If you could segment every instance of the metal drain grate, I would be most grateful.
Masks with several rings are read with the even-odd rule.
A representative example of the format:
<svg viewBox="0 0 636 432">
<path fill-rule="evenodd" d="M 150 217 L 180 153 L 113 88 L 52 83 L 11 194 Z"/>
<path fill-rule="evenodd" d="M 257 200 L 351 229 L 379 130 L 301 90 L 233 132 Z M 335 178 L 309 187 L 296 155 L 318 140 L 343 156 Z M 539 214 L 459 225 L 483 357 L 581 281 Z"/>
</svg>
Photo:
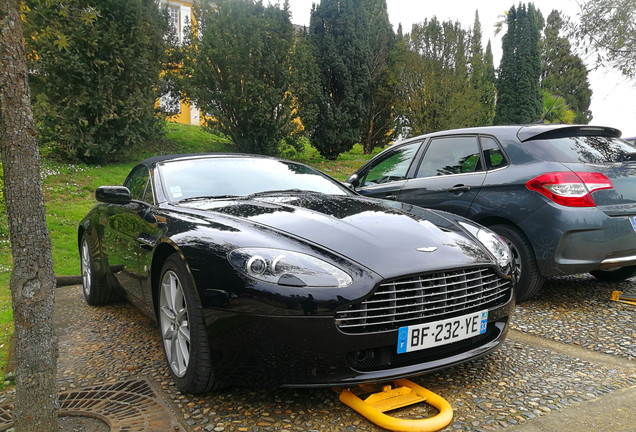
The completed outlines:
<svg viewBox="0 0 636 432">
<path fill-rule="evenodd" d="M 164 432 L 185 431 L 168 408 L 161 400 L 150 382 L 145 378 L 140 379 L 96 386 L 88 388 L 60 393 L 59 398 L 61 415 L 82 415 L 91 416 L 102 420 L 109 425 L 111 432 L 125 431 L 130 432 Z M 9 403 L 0 407 L 0 432 L 12 427 L 13 421 L 11 414 L 13 406 Z"/>
</svg>

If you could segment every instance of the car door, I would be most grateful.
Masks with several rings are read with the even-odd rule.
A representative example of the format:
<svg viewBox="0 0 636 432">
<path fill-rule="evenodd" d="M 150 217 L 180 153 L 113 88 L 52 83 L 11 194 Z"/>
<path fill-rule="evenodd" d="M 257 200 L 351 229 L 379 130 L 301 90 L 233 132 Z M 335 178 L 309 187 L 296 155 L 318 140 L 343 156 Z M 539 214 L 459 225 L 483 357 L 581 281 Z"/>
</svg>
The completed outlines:
<svg viewBox="0 0 636 432">
<path fill-rule="evenodd" d="M 104 242 L 110 268 L 113 275 L 118 282 L 137 302 L 143 304 L 144 300 L 142 288 L 142 281 L 145 276 L 142 263 L 142 255 L 148 252 L 144 252 L 146 234 L 149 230 L 149 222 L 145 217 L 152 198 L 150 191 L 148 168 L 141 166 L 135 169 L 128 177 L 124 185 L 130 189 L 132 199 L 138 201 L 123 205 L 110 204 L 104 231 Z"/>
<path fill-rule="evenodd" d="M 378 159 L 373 161 L 359 173 L 356 187 L 356 191 L 363 195 L 377 198 L 392 199 L 397 199 L 399 195 L 399 191 L 406 182 L 410 167 L 411 167 L 422 144 L 419 140 L 418 142 L 397 146 L 384 154 Z"/>
<path fill-rule="evenodd" d="M 454 135 L 448 136 L 434 137 L 430 139 L 413 178 L 406 181 L 402 186 L 398 195 L 398 200 L 424 207 L 442 210 L 465 216 L 478 193 L 485 179 L 486 173 L 477 135 Z"/>
</svg>

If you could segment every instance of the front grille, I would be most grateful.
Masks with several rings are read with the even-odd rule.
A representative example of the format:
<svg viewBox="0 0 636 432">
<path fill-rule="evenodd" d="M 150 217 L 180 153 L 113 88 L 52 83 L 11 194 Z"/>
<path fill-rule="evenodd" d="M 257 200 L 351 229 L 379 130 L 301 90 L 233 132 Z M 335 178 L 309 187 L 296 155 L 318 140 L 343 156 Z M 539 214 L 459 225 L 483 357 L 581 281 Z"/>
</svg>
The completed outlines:
<svg viewBox="0 0 636 432">
<path fill-rule="evenodd" d="M 349 305 L 344 309 L 336 312 L 336 326 L 345 333 L 354 334 L 362 334 L 393 330 L 405 326 L 435 321 L 495 307 L 505 304 L 510 298 L 512 285 L 510 281 L 502 278 L 491 268 L 475 268 L 429 273 L 413 277 L 398 279 L 382 283 L 368 299 Z"/>
</svg>

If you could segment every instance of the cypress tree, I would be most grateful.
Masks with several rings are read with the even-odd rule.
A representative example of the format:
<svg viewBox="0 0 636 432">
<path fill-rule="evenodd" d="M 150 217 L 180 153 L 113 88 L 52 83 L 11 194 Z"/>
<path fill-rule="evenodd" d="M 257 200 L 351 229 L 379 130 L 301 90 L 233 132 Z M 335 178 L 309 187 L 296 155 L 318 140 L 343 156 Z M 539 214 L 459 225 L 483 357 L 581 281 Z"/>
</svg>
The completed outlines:
<svg viewBox="0 0 636 432">
<path fill-rule="evenodd" d="M 310 136 L 311 142 L 326 159 L 336 159 L 339 154 L 352 148 L 354 144 L 360 141 L 360 133 L 365 116 L 369 111 L 371 92 L 371 59 L 369 41 L 369 25 L 367 13 L 362 0 L 321 0 L 320 4 L 314 4 L 311 14 L 310 25 L 310 36 L 313 44 L 320 78 L 321 92 L 318 104 L 318 112 L 315 129 Z"/>
<path fill-rule="evenodd" d="M 532 123 L 541 119 L 542 107 L 542 95 L 540 87 L 541 63 L 539 44 L 540 37 L 539 24 L 540 18 L 537 14 L 533 4 L 520 4 L 518 8 L 511 7 L 507 19 L 507 31 L 502 40 L 503 53 L 497 83 L 498 98 L 494 124 L 517 124 Z"/>
<path fill-rule="evenodd" d="M 567 38 L 561 36 L 564 23 L 558 11 L 553 10 L 548 17 L 544 31 L 542 50 L 543 48 L 542 65 L 541 88 L 553 95 L 562 97 L 569 108 L 576 114 L 574 123 L 588 124 L 592 117 L 589 109 L 592 91 L 589 86 L 587 70 L 581 58 L 572 52 L 570 43 Z"/>
<path fill-rule="evenodd" d="M 475 17 L 470 40 L 470 54 L 471 76 L 471 82 L 474 87 L 478 87 L 480 83 L 480 79 L 484 75 L 485 65 L 483 61 L 482 42 L 481 43 L 482 35 L 481 24 L 480 24 L 478 11 L 475 12 Z"/>
<path fill-rule="evenodd" d="M 371 80 L 371 94 L 369 109 L 364 118 L 361 134 L 361 141 L 365 154 L 370 154 L 374 148 L 383 146 L 389 143 L 392 138 L 394 128 L 394 124 L 392 115 L 395 97 L 395 86 L 394 71 L 396 60 L 396 39 L 389 21 L 386 0 L 368 0 L 362 3 L 367 7 L 369 23 L 369 43 L 372 60 L 370 72 Z"/>
<path fill-rule="evenodd" d="M 496 91 L 494 80 L 494 71 L 491 47 L 489 41 L 486 55 L 483 54 L 482 47 L 482 34 L 478 11 L 475 11 L 475 19 L 470 40 L 470 58 L 471 74 L 470 79 L 472 88 L 479 103 L 474 109 L 473 118 L 473 122 L 475 126 L 492 125 L 495 107 Z"/>
<path fill-rule="evenodd" d="M 318 113 L 318 103 L 321 93 L 318 68 L 316 62 L 316 58 L 313 47 L 309 38 L 307 28 L 304 28 L 302 32 L 296 35 L 296 39 L 293 54 L 291 58 L 292 84 L 292 92 L 299 119 L 302 123 L 303 134 L 310 137 L 315 129 Z"/>
<path fill-rule="evenodd" d="M 484 62 L 486 70 L 485 71 L 485 79 L 494 85 L 496 81 L 494 62 L 492 51 L 491 41 L 489 39 L 484 56 Z"/>
</svg>

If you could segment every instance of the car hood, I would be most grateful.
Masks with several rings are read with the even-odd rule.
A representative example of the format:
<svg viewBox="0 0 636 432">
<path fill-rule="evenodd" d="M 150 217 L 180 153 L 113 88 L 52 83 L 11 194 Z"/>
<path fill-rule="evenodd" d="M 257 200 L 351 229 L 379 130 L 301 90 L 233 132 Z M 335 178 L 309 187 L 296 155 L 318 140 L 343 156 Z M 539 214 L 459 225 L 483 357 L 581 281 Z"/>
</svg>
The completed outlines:
<svg viewBox="0 0 636 432">
<path fill-rule="evenodd" d="M 442 269 L 447 269 L 492 263 L 488 255 L 476 241 L 455 224 L 440 213 L 401 203 L 349 196 L 331 196 L 316 194 L 271 196 L 248 199 L 204 201 L 190 202 L 182 206 L 246 220 L 321 246 L 360 264 L 387 278 Z"/>
</svg>

